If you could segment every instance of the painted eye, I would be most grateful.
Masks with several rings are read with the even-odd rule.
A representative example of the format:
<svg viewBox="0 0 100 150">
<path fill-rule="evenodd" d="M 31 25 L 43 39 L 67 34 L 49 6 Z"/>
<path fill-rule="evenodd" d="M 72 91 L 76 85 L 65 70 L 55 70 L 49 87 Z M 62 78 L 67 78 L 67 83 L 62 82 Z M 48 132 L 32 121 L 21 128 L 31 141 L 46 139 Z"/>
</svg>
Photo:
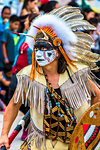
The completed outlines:
<svg viewBox="0 0 100 150">
<path fill-rule="evenodd" d="M 49 58 L 51 55 L 51 53 L 48 53 Z"/>
<path fill-rule="evenodd" d="M 41 50 L 45 50 L 44 51 L 48 49 L 43 47 L 42 46 Z"/>
<path fill-rule="evenodd" d="M 35 51 L 39 50 L 39 48 L 35 48 Z"/>
</svg>

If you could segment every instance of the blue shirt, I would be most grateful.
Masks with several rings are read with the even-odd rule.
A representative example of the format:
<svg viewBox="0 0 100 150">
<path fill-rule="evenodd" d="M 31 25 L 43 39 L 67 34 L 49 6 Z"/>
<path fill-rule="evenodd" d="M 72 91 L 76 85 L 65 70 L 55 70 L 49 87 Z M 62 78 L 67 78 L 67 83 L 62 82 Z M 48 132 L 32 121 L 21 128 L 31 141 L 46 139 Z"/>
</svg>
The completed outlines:
<svg viewBox="0 0 100 150">
<path fill-rule="evenodd" d="M 2 37 L 1 41 L 6 43 L 6 49 L 8 58 L 10 62 L 13 62 L 15 57 L 15 49 L 14 38 L 14 34 L 8 29 L 4 31 Z"/>
<path fill-rule="evenodd" d="M 9 20 L 4 26 L 2 17 L 0 17 L 0 59 L 4 60 L 3 59 L 3 58 L 1 46 L 2 35 L 5 30 L 9 28 Z"/>
</svg>

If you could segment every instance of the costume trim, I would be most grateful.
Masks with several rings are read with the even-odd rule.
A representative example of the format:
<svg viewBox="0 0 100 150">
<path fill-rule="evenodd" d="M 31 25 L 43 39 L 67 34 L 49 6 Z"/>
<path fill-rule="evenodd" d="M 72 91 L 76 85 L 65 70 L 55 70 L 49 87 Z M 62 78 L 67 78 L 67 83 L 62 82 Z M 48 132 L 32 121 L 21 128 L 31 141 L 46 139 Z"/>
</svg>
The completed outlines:
<svg viewBox="0 0 100 150">
<path fill-rule="evenodd" d="M 91 72 L 89 68 L 85 68 L 77 72 L 71 76 L 74 82 L 73 84 L 70 80 L 71 79 L 69 79 L 63 83 L 60 87 L 62 95 L 65 100 L 66 96 L 71 106 L 74 110 L 76 110 L 80 107 L 81 107 L 84 102 L 86 101 L 90 102 L 91 98 L 91 93 L 90 88 L 93 92 L 93 93 L 95 97 L 95 94 L 91 86 L 91 85 L 88 84 L 88 79 L 93 80 L 91 81 L 95 82 L 95 77 Z M 46 86 L 34 80 L 35 81 L 30 80 L 28 76 L 24 75 L 21 75 L 17 76 L 18 80 L 17 90 L 14 101 L 16 103 L 18 102 L 20 95 L 22 99 L 22 103 L 24 103 L 24 92 L 26 96 L 25 106 L 27 104 L 27 100 L 28 96 L 31 102 L 34 109 L 40 113 L 44 113 L 44 104 L 45 94 Z"/>
<path fill-rule="evenodd" d="M 40 130 L 35 126 L 34 122 L 30 116 L 30 119 L 32 122 L 34 129 L 39 133 L 43 135 L 46 134 L 44 132 Z"/>
<path fill-rule="evenodd" d="M 33 121 L 31 118 L 30 123 L 28 127 L 28 136 L 27 137 L 21 146 L 20 149 L 23 150 L 26 145 L 27 145 L 28 149 L 29 148 L 31 147 L 29 146 L 35 142 L 37 148 L 40 149 L 41 149 L 41 145 L 43 140 L 44 146 L 44 150 L 46 150 L 45 136 L 37 131 L 39 131 L 40 130 L 36 130 L 34 127 Z"/>
</svg>

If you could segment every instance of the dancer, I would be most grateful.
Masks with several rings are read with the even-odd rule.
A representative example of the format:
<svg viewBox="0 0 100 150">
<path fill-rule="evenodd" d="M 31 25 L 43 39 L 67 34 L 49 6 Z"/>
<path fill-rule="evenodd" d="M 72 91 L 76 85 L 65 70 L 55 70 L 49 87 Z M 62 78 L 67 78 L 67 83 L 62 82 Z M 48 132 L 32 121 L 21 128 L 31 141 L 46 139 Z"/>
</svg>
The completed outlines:
<svg viewBox="0 0 100 150">
<path fill-rule="evenodd" d="M 15 93 L 8 106 L 4 115 L 3 127 L 0 140 L 0 146 L 5 145 L 7 149 L 10 147 L 8 140 L 8 133 L 13 122 L 22 103 L 24 103 L 24 99 L 26 99 L 25 103 L 27 104 L 27 98 L 31 99 L 30 100 L 30 112 L 31 118 L 29 129 L 29 134 L 27 138 L 21 146 L 21 150 L 26 148 L 34 150 L 43 149 L 52 150 L 63 150 L 68 149 L 68 145 L 73 131 L 78 121 L 82 114 L 86 111 L 90 104 L 96 103 L 100 101 L 100 91 L 94 82 L 94 77 L 92 73 L 91 74 L 91 69 L 99 69 L 94 62 L 100 59 L 99 54 L 93 54 L 90 50 L 90 42 L 93 42 L 91 37 L 87 34 L 82 32 L 73 32 L 81 29 L 89 29 L 93 30 L 96 28 L 87 22 L 82 20 L 83 18 L 80 12 L 77 8 L 69 7 L 63 7 L 56 10 L 53 10 L 50 14 L 37 17 L 32 23 L 27 35 L 26 41 L 30 48 L 33 49 L 32 58 L 32 65 L 29 66 L 21 70 L 17 75 L 18 80 L 18 84 Z M 28 36 L 34 37 L 34 40 L 31 38 Z M 58 18 L 62 16 L 62 19 Z"/>
</svg>

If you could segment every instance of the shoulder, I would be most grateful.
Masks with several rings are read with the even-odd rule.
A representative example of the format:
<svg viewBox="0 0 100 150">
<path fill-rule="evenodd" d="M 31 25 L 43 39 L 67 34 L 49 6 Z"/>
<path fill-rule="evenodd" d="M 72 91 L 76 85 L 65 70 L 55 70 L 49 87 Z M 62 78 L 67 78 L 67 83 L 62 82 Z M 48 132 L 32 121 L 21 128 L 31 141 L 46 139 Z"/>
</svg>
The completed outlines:
<svg viewBox="0 0 100 150">
<path fill-rule="evenodd" d="M 68 70 L 71 77 L 73 78 L 74 75 L 75 77 L 78 73 L 78 75 L 88 74 L 89 68 L 88 66 L 78 62 L 76 62 L 74 63 L 75 67 L 72 67 L 73 72 L 71 71 L 69 67 L 67 67 Z M 60 74 L 59 83 L 60 86 L 64 83 L 69 80 L 69 76 L 67 70 L 62 74 Z"/>
<path fill-rule="evenodd" d="M 18 72 L 17 75 L 17 76 L 21 76 L 25 75 L 30 77 L 31 67 L 33 65 L 28 65 L 30 66 L 25 67 Z"/>
<path fill-rule="evenodd" d="M 87 68 L 89 68 L 89 66 L 84 64 L 80 62 L 75 62 L 74 64 L 77 68 L 78 69 L 73 68 L 73 71 L 76 72 L 83 70 Z"/>
<path fill-rule="evenodd" d="M 30 78 L 31 69 L 32 65 L 30 65 L 26 67 L 21 70 L 17 73 L 17 78 L 23 77 L 23 79 L 26 79 L 27 77 Z M 39 74 L 36 70 L 35 79 L 35 81 L 41 84 L 46 86 L 46 82 L 45 77 L 43 74 L 42 76 L 43 72 L 43 71 L 41 67 L 40 66 L 39 72 L 40 72 Z M 40 73 L 41 73 L 42 74 L 40 74 Z"/>
<path fill-rule="evenodd" d="M 21 15 L 22 16 L 29 14 L 28 13 L 28 11 L 24 8 L 23 10 L 22 8 Z"/>
</svg>

